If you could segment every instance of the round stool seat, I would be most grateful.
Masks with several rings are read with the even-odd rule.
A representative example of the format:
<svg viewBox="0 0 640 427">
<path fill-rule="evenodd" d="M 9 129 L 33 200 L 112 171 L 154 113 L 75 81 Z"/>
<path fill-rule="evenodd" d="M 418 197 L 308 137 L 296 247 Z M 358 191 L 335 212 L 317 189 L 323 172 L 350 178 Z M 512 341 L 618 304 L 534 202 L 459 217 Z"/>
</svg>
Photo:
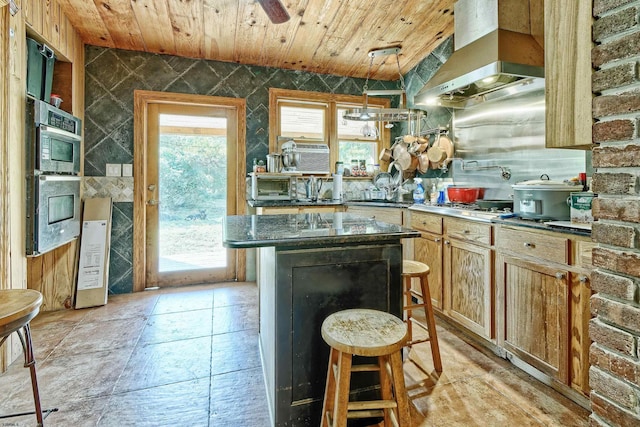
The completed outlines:
<svg viewBox="0 0 640 427">
<path fill-rule="evenodd" d="M 37 291 L 29 289 L 12 289 L 8 290 L 0 290 L 0 336 L 4 337 L 19 329 L 27 323 L 38 314 L 40 306 L 42 302 L 42 295 Z"/>
<path fill-rule="evenodd" d="M 360 356 L 379 356 L 391 354 L 402 349 L 407 340 L 407 326 L 403 321 L 395 316 L 385 312 L 367 309 L 350 309 L 334 313 L 326 318 L 322 325 L 321 331 L 323 339 L 332 347 L 344 353 L 348 353 Z"/>
<path fill-rule="evenodd" d="M 423 263 L 411 260 L 403 260 L 402 276 L 417 277 L 430 272 L 429 266 Z"/>
</svg>

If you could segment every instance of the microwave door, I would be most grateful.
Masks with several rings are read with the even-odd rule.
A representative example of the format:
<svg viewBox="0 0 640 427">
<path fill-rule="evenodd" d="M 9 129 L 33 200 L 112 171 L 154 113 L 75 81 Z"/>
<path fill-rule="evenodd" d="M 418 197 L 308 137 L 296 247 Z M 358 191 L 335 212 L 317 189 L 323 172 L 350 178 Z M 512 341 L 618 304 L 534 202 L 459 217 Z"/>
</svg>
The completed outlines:
<svg viewBox="0 0 640 427">
<path fill-rule="evenodd" d="M 80 136 L 46 125 L 40 125 L 37 130 L 35 168 L 42 172 L 51 173 L 59 173 L 78 174 L 80 171 L 80 160 L 81 138 Z"/>
</svg>

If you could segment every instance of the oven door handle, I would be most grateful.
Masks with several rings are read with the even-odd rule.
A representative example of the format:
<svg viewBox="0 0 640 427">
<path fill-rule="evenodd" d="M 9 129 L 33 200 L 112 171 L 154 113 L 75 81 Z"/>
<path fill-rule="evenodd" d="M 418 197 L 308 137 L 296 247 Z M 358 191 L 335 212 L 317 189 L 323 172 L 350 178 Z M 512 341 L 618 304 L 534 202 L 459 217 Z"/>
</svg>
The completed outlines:
<svg viewBox="0 0 640 427">
<path fill-rule="evenodd" d="M 42 124 L 38 127 L 40 127 L 41 132 L 46 132 L 78 141 L 82 140 L 81 136 L 75 134 L 61 129 L 46 125 Z"/>
</svg>

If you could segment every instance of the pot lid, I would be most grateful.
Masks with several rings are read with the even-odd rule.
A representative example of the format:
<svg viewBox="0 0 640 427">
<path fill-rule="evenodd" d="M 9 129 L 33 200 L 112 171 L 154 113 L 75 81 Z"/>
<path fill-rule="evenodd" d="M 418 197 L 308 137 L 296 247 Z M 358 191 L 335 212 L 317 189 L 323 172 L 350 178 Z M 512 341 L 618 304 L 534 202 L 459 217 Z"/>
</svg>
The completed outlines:
<svg viewBox="0 0 640 427">
<path fill-rule="evenodd" d="M 541 180 L 532 180 L 524 181 L 511 186 L 515 189 L 536 189 L 559 190 L 574 190 L 580 186 L 568 182 L 560 181 L 556 181 L 540 179 Z"/>
</svg>

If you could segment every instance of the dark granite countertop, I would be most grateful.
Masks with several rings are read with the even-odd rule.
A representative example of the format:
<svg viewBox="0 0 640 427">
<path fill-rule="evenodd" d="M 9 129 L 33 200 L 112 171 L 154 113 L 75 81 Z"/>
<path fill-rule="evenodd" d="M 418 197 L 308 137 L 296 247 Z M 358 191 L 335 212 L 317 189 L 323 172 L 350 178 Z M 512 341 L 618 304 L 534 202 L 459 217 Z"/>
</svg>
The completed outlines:
<svg viewBox="0 0 640 427">
<path fill-rule="evenodd" d="M 324 199 L 316 201 L 306 200 L 250 200 L 252 199 L 246 201 L 250 207 L 279 207 L 302 206 L 339 206 L 343 205 L 343 201 L 336 200 Z"/>
<path fill-rule="evenodd" d="M 282 215 L 262 215 L 228 216 L 224 218 L 223 229 L 223 246 L 230 248 L 245 248 L 274 246 L 299 247 L 324 247 L 334 245 L 372 243 L 419 237 L 419 232 L 400 226 L 346 213 L 314 214 Z"/>
<path fill-rule="evenodd" d="M 542 222 L 514 217 L 516 218 L 504 218 L 506 219 L 496 218 L 491 220 L 492 223 L 501 224 L 512 226 L 556 232 L 569 234 L 589 237 L 592 233 L 587 230 L 577 228 L 565 227 L 556 227 L 548 225 Z"/>
<path fill-rule="evenodd" d="M 297 200 L 293 201 L 287 200 L 248 200 L 247 202 L 250 207 L 279 207 L 302 206 L 359 206 L 382 207 L 386 207 L 405 208 L 413 205 L 413 202 L 398 202 L 379 200 L 358 200 L 342 201 L 336 200 L 322 199 L 317 201 L 303 200 Z"/>
</svg>

